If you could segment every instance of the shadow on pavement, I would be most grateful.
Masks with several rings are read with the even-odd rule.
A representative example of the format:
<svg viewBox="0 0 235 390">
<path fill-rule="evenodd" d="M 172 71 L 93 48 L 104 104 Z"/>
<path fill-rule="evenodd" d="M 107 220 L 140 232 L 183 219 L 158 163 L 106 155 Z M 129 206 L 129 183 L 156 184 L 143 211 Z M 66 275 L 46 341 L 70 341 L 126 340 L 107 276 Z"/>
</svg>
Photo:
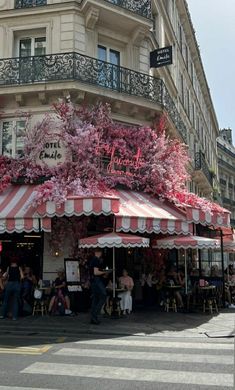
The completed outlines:
<svg viewBox="0 0 235 390">
<path fill-rule="evenodd" d="M 226 309 L 217 314 L 212 315 L 199 313 L 169 313 L 152 310 L 146 311 L 138 311 L 128 316 L 116 319 L 110 318 L 102 318 L 102 323 L 98 326 L 89 324 L 89 313 L 81 313 L 74 317 L 46 316 L 42 317 L 34 316 L 20 318 L 17 322 L 9 319 L 0 320 L 0 348 L 7 347 L 11 348 L 22 347 L 32 345 L 42 345 L 58 343 L 64 343 L 87 339 L 110 338 L 130 336 L 174 337 L 206 337 L 205 333 L 221 332 L 225 332 L 229 333 L 234 332 L 235 314 L 235 310 Z"/>
</svg>

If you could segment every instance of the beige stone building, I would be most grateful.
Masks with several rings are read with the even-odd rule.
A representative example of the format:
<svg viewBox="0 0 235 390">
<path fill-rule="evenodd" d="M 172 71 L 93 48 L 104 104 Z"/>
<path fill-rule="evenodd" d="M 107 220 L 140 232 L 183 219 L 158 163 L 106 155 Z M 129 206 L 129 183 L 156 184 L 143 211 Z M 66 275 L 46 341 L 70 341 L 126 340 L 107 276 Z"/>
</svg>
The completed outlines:
<svg viewBox="0 0 235 390">
<path fill-rule="evenodd" d="M 218 156 L 219 180 L 220 184 L 221 198 L 222 203 L 224 207 L 231 211 L 231 224 L 235 229 L 235 147 L 233 146 L 232 133 L 232 129 L 223 129 L 220 131 L 220 135 L 217 140 Z"/>
<path fill-rule="evenodd" d="M 18 110 L 32 113 L 32 124 L 42 116 L 58 98 L 70 97 L 74 103 L 93 103 L 100 100 L 110 103 L 114 120 L 137 125 L 150 124 L 156 116 L 166 114 L 169 136 L 178 138 L 187 144 L 192 158 L 191 168 L 192 180 L 188 185 L 190 190 L 202 196 L 213 197 L 213 182 L 217 177 L 216 140 L 219 134 L 219 129 L 187 4 L 186 0 L 14 0 L 0 0 L 0 110 L 2 114 L 0 121 L 0 153 L 15 156 L 22 152 L 22 141 L 20 137 L 20 129 L 25 126 L 24 116 L 18 117 Z M 172 45 L 173 53 L 173 65 L 150 69 L 150 51 Z M 45 238 L 44 253 L 44 271 L 49 273 L 49 249 Z"/>
<path fill-rule="evenodd" d="M 155 116 L 165 112 L 168 118 L 169 132 L 172 136 L 177 136 L 188 144 L 192 160 L 193 181 L 189 185 L 191 190 L 202 196 L 211 196 L 213 188 L 211 171 L 217 174 L 216 149 L 216 139 L 219 134 L 218 125 L 186 1 L 182 0 L 123 0 L 79 0 L 73 1 L 63 0 L 0 0 L 0 93 L 0 103 L 4 116 L 1 121 L 0 153 L 19 153 L 21 146 L 16 134 L 11 134 L 18 109 L 31 112 L 35 121 L 59 97 L 71 96 L 72 100 L 77 103 L 101 100 L 108 101 L 112 107 L 113 116 L 116 120 L 139 124 L 150 123 Z M 150 70 L 149 53 L 158 47 L 173 46 L 173 65 Z M 4 137 L 13 141 L 7 151 L 3 141 Z M 23 118 L 16 126 L 24 126 Z"/>
</svg>

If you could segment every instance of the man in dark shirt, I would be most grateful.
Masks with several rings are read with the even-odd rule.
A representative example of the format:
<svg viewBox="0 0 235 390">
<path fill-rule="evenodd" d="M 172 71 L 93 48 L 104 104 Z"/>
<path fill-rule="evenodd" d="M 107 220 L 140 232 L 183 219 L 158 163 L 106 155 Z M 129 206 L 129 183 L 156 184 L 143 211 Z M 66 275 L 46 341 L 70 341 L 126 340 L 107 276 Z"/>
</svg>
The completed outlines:
<svg viewBox="0 0 235 390">
<path fill-rule="evenodd" d="M 102 252 L 100 249 L 95 249 L 95 256 L 91 260 L 90 264 L 91 278 L 92 303 L 91 308 L 91 323 L 97 325 L 100 323 L 98 319 L 98 315 L 99 315 L 103 305 L 106 301 L 106 291 L 104 278 L 108 273 L 102 270 L 103 265 Z"/>
</svg>

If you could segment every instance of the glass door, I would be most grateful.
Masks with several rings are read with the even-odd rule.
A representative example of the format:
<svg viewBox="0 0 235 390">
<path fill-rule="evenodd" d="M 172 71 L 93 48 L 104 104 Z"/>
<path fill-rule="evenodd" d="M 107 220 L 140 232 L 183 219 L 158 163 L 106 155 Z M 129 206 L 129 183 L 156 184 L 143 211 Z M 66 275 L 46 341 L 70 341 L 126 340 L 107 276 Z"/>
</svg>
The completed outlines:
<svg viewBox="0 0 235 390">
<path fill-rule="evenodd" d="M 116 50 L 104 46 L 98 45 L 98 59 L 100 60 L 98 63 L 98 80 L 99 84 L 111 89 L 118 90 L 120 89 L 120 52 Z"/>
</svg>

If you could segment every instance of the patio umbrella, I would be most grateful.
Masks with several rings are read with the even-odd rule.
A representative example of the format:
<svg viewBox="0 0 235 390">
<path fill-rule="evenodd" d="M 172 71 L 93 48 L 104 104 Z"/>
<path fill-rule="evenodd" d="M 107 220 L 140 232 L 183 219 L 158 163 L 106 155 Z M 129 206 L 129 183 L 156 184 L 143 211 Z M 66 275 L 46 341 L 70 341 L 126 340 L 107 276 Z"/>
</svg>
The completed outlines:
<svg viewBox="0 0 235 390">
<path fill-rule="evenodd" d="M 189 249 L 218 249 L 220 246 L 219 240 L 198 236 L 188 235 L 190 236 L 171 236 L 164 238 L 156 240 L 153 246 L 153 248 L 165 249 L 184 249 L 185 251 L 185 289 L 186 295 L 188 291 L 187 282 L 187 267 L 186 250 Z"/>
<path fill-rule="evenodd" d="M 115 297 L 115 248 L 128 248 L 145 247 L 149 247 L 149 239 L 147 238 L 129 234 L 119 233 L 111 232 L 113 233 L 103 234 L 97 235 L 80 239 L 79 242 L 79 248 L 97 248 L 95 247 L 104 248 L 113 248 L 113 297 Z"/>
</svg>

